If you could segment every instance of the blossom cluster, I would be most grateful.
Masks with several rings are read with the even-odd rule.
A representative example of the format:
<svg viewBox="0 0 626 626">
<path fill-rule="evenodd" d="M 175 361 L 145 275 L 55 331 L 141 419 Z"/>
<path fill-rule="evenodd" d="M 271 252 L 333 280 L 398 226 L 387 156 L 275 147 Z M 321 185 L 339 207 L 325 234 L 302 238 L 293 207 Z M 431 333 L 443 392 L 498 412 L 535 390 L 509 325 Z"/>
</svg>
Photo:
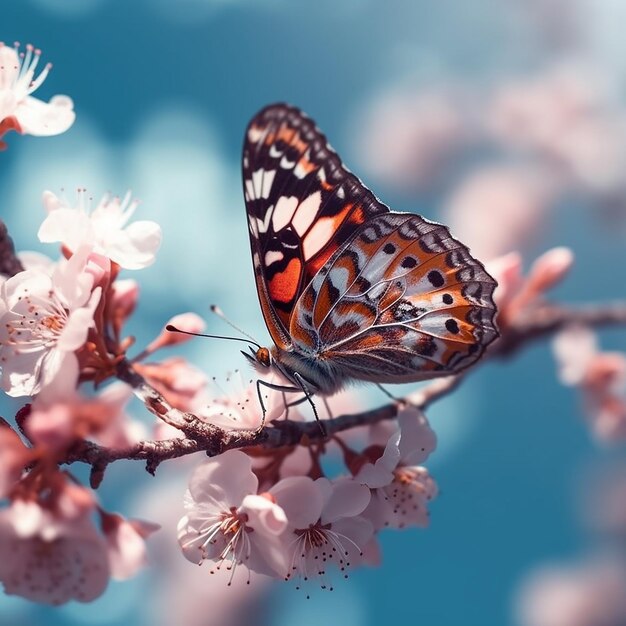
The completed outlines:
<svg viewBox="0 0 626 626">
<path fill-rule="evenodd" d="M 132 342 L 121 337 L 123 324 L 136 305 L 138 286 L 133 280 L 115 280 L 123 268 L 142 268 L 153 262 L 160 242 L 160 228 L 154 222 L 128 222 L 137 204 L 128 196 L 123 199 L 105 197 L 91 212 L 87 209 L 85 191 L 80 191 L 77 207 L 49 192 L 44 193 L 45 217 L 38 232 L 41 242 L 59 242 L 63 253 L 57 261 L 32 252 L 17 255 L 25 269 L 0 281 L 0 384 L 9 397 L 26 399 L 15 418 L 20 434 L 4 421 L 0 430 L 1 448 L 0 483 L 6 506 L 0 510 L 0 542 L 4 553 L 14 557 L 2 561 L 0 577 L 6 592 L 19 594 L 32 600 L 57 604 L 72 599 L 91 601 L 104 591 L 110 576 L 123 579 L 134 574 L 146 561 L 145 538 L 156 529 L 154 525 L 103 510 L 93 492 L 58 466 L 76 446 L 87 440 L 110 446 L 124 446 L 136 441 L 141 432 L 123 411 L 133 391 L 121 381 L 108 385 L 95 395 L 82 392 L 79 386 L 88 380 L 98 384 L 111 377 L 116 362 Z"/>
<path fill-rule="evenodd" d="M 376 536 L 384 528 L 424 527 L 429 523 L 428 503 L 437 494 L 437 488 L 427 469 L 421 465 L 435 447 L 435 436 L 423 414 L 413 407 L 402 410 L 398 417 L 399 428 L 383 442 L 381 428 L 371 429 L 367 434 L 368 445 L 359 453 L 343 441 L 339 441 L 349 474 L 328 479 L 319 464 L 320 452 L 312 448 L 307 459 L 294 450 L 273 459 L 265 456 L 252 457 L 239 450 L 231 450 L 205 462 L 193 472 L 185 502 L 187 513 L 179 523 L 179 541 L 186 557 L 194 563 L 213 561 L 217 570 L 224 566 L 234 572 L 239 564 L 255 572 L 281 578 L 303 581 L 319 578 L 322 588 L 332 589 L 332 568 L 345 574 L 348 568 L 364 564 L 375 564 L 379 553 Z M 288 461 L 288 454 L 299 455 L 294 464 Z"/>
</svg>

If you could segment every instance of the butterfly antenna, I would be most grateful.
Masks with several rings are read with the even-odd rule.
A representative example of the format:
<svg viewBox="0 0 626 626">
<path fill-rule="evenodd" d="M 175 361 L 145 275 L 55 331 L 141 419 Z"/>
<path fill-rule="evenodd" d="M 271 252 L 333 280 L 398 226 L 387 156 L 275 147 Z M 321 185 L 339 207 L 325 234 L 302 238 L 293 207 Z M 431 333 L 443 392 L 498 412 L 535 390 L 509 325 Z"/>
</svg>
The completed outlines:
<svg viewBox="0 0 626 626">
<path fill-rule="evenodd" d="M 253 337 L 238 327 L 226 317 L 222 310 L 216 305 L 211 305 L 210 308 L 211 312 L 215 314 L 232 328 L 243 335 L 249 338 L 255 345 L 259 345 Z"/>
<path fill-rule="evenodd" d="M 244 342 L 249 344 L 251 343 L 258 348 L 262 347 L 255 341 L 250 339 L 246 339 L 238 337 L 225 336 L 208 334 L 197 333 L 188 331 L 182 330 L 168 323 L 165 328 L 168 332 L 175 332 L 187 335 L 199 337 L 211 338 L 224 339 Z"/>
</svg>

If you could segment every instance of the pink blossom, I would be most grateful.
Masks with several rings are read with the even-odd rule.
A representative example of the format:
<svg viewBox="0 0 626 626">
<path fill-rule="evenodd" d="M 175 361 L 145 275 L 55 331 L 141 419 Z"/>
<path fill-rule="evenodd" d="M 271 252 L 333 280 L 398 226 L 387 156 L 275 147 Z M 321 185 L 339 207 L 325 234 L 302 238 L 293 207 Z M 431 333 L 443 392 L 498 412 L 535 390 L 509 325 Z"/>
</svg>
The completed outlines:
<svg viewBox="0 0 626 626">
<path fill-rule="evenodd" d="M 372 490 L 370 503 L 364 514 L 374 525 L 377 530 L 385 527 L 400 528 L 411 525 L 423 527 L 429 522 L 428 503 L 437 495 L 437 487 L 427 470 L 419 464 L 425 461 L 436 446 L 436 438 L 424 415 L 412 406 L 401 412 L 398 417 L 400 429 L 391 435 L 382 453 L 378 452 L 379 446 L 374 446 L 370 453 L 376 454 L 375 461 L 364 463 L 354 477 L 354 481 L 360 481 Z"/>
<path fill-rule="evenodd" d="M 573 252 L 567 247 L 557 247 L 549 250 L 538 257 L 531 266 L 526 276 L 522 275 L 521 257 L 516 253 L 511 253 L 495 259 L 487 264 L 487 268 L 499 283 L 495 293 L 495 298 L 499 309 L 498 321 L 501 328 L 512 323 L 535 307 L 542 304 L 546 293 L 564 280 L 573 266 L 574 260 Z"/>
<path fill-rule="evenodd" d="M 36 78 L 35 72 L 40 59 L 41 52 L 28 43 L 25 53 L 20 53 L 18 45 L 13 48 L 0 43 L 0 137 L 8 130 L 12 129 L 24 134 L 42 136 L 57 135 L 69 129 L 75 120 L 72 101 L 68 96 L 55 95 L 48 104 L 29 95 L 41 86 L 49 72 L 52 64 L 47 64 Z M 4 143 L 0 141 L 0 147 L 4 147 Z"/>
<path fill-rule="evenodd" d="M 566 385 L 577 386 L 581 389 L 585 411 L 595 436 L 601 441 L 607 442 L 626 439 L 626 356 L 620 353 L 603 352 L 599 351 L 593 332 L 585 327 L 571 327 L 558 334 L 553 343 L 561 380 Z"/>
<path fill-rule="evenodd" d="M 33 451 L 27 448 L 14 430 L 7 426 L 0 426 L 0 499 L 7 497 L 14 486 L 20 478 L 26 466 L 33 457 Z"/>
<path fill-rule="evenodd" d="M 183 357 L 173 357 L 157 363 L 136 364 L 135 368 L 143 376 L 175 407 L 184 411 L 196 412 L 203 403 L 206 396 L 203 393 L 208 381 L 204 373 L 190 364 Z"/>
<path fill-rule="evenodd" d="M 89 329 L 94 326 L 94 313 L 100 298 L 101 288 L 93 289 L 93 277 L 87 270 L 89 248 L 82 248 L 67 261 L 59 264 L 51 275 L 42 270 L 26 270 L 7 280 L 2 286 L 0 301 L 0 361 L 2 365 L 2 387 L 11 396 L 33 395 L 52 385 L 64 392 L 72 392 L 78 377 L 78 362 L 76 351 L 84 345 Z"/>
<path fill-rule="evenodd" d="M 33 601 L 51 604 L 61 604 L 73 599 L 83 602 L 92 601 L 104 592 L 108 582 L 109 570 L 106 543 L 97 532 L 90 519 L 94 506 L 93 498 L 85 498 L 86 491 L 78 487 L 68 487 L 58 498 L 55 507 L 45 506 L 31 500 L 14 500 L 9 508 L 0 511 L 0 551 L 4 557 L 0 561 L 0 578 L 6 593 L 19 595 Z"/>
<path fill-rule="evenodd" d="M 196 314 L 191 312 L 187 312 L 173 316 L 164 327 L 163 331 L 149 344 L 145 351 L 146 354 L 150 354 L 161 348 L 176 345 L 188 341 L 192 337 L 183 333 L 202 333 L 205 328 L 205 321 Z M 168 331 L 165 327 L 171 325 L 184 332 L 180 333 L 172 331 Z"/>
<path fill-rule="evenodd" d="M 242 376 L 237 372 L 229 378 L 235 388 L 231 393 L 205 398 L 203 406 L 197 405 L 198 414 L 204 419 L 224 428 L 254 429 L 260 427 L 262 420 L 262 412 L 257 391 L 256 381 L 245 384 Z M 267 423 L 280 418 L 285 412 L 286 401 L 283 393 L 273 390 L 269 390 L 262 386 L 263 403 L 266 410 L 265 418 Z M 297 420 L 302 418 L 297 408 L 289 408 L 289 418 Z M 272 373 L 268 379 L 277 384 L 281 384 L 281 380 L 277 381 Z"/>
<path fill-rule="evenodd" d="M 280 537 L 283 547 L 283 557 L 287 556 L 287 569 L 279 573 L 288 578 L 298 578 L 305 581 L 314 577 L 321 579 L 322 588 L 329 588 L 327 568 L 334 567 L 345 573 L 348 567 L 359 564 L 362 559 L 362 551 L 372 540 L 374 530 L 371 523 L 361 515 L 368 505 L 370 498 L 370 491 L 366 486 L 350 478 L 341 478 L 331 482 L 326 478 L 320 478 L 314 481 L 306 477 L 289 477 L 278 482 L 269 492 L 286 513 L 289 529 Z"/>
<path fill-rule="evenodd" d="M 132 389 L 126 384 L 120 381 L 116 381 L 105 387 L 95 398 L 95 402 L 102 406 L 107 417 L 92 431 L 90 438 L 100 444 L 112 448 L 122 448 L 131 446 L 146 438 L 148 434 L 147 429 L 142 422 L 132 419 L 125 409 L 133 396 Z"/>
<path fill-rule="evenodd" d="M 568 567 L 547 567 L 537 571 L 524 583 L 518 598 L 518 619 L 521 626 L 618 626 L 626 622 L 626 572 L 621 564 L 610 561 L 597 560 Z"/>
<path fill-rule="evenodd" d="M 552 342 L 553 353 L 557 362 L 559 378 L 564 385 L 573 386 L 582 383 L 591 362 L 598 352 L 597 340 L 595 334 L 588 327 L 576 325 L 568 327 L 556 335 Z"/>
<path fill-rule="evenodd" d="M 139 285 L 134 279 L 123 279 L 121 280 L 115 280 L 112 284 L 108 299 L 109 315 L 115 328 L 119 331 L 124 323 L 132 314 L 136 307 L 139 295 Z"/>
<path fill-rule="evenodd" d="M 57 399 L 51 402 L 45 397 L 40 396 L 35 400 L 25 421 L 25 428 L 32 442 L 48 451 L 64 451 L 77 440 L 89 439 L 112 448 L 129 446 L 145 438 L 146 430 L 140 423 L 132 421 L 124 412 L 124 407 L 132 396 L 132 389 L 123 382 L 115 382 L 105 387 L 96 397 L 84 397 L 75 392 L 66 395 L 63 400 Z"/>
<path fill-rule="evenodd" d="M 145 540 L 148 536 L 159 529 L 158 525 L 139 520 L 128 520 L 116 514 L 102 513 L 101 516 L 103 532 L 107 543 L 111 576 L 118 580 L 125 580 L 135 575 L 138 570 L 147 565 L 147 552 Z"/>
<path fill-rule="evenodd" d="M 274 502 L 273 498 L 257 494 L 258 481 L 252 470 L 251 459 L 241 451 L 232 450 L 206 461 L 192 473 L 185 501 L 186 514 L 179 522 L 178 537 L 183 553 L 189 561 L 200 564 L 205 560 L 217 561 L 217 570 L 226 562 L 228 569 L 243 565 L 254 572 L 277 575 L 272 565 L 273 556 L 278 550 L 277 538 L 285 529 L 287 522 L 284 511 Z"/>
<path fill-rule="evenodd" d="M 269 586 L 275 579 L 252 572 L 242 567 L 229 570 L 224 566 L 208 577 L 206 572 L 192 566 L 187 560 L 182 558 L 178 545 L 166 538 L 176 536 L 176 526 L 180 516 L 178 508 L 171 503 L 181 496 L 180 481 L 176 472 L 173 480 L 157 481 L 145 486 L 133 501 L 133 509 L 162 525 L 161 540 L 151 542 L 150 559 L 152 567 L 150 572 L 153 592 L 148 603 L 144 603 L 144 610 L 148 615 L 144 621 L 155 626 L 170 626 L 175 623 L 187 626 L 207 626 L 207 607 L 210 607 L 212 624 L 252 624 L 258 616 L 258 611 L 263 608 Z"/>
<path fill-rule="evenodd" d="M 43 201 L 48 215 L 39 229 L 38 236 L 41 242 L 62 242 L 69 250 L 74 251 L 81 245 L 93 245 L 94 251 L 109 258 L 123 268 L 130 269 L 142 269 L 152 264 L 161 242 L 161 227 L 153 221 L 137 221 L 127 225 L 138 205 L 138 201 L 131 201 L 130 191 L 123 198 L 104 196 L 92 211 L 88 211 L 85 205 L 85 189 L 79 195 L 79 202 L 74 208 L 50 191 L 44 192 Z"/>
</svg>

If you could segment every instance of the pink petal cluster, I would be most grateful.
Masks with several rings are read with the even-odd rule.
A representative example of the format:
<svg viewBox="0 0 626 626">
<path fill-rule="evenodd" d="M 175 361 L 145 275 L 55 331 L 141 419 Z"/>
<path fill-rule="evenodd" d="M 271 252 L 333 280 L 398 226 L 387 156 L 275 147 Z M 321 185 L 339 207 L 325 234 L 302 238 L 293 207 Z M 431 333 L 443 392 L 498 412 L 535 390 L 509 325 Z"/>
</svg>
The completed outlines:
<svg viewBox="0 0 626 626">
<path fill-rule="evenodd" d="M 20 51 L 18 44 L 10 48 L 0 41 L 0 138 L 9 130 L 15 130 L 24 134 L 43 136 L 57 135 L 69 129 L 75 120 L 72 101 L 68 96 L 56 95 L 47 103 L 34 98 L 31 94 L 38 89 L 45 80 L 52 66 L 48 63 L 37 76 L 36 72 L 42 52 L 28 43 L 25 53 Z M 0 141 L 0 149 L 6 146 Z"/>
<path fill-rule="evenodd" d="M 239 451 L 228 451 L 218 457 L 209 460 L 195 470 L 190 480 L 188 492 L 185 499 L 186 514 L 179 522 L 178 539 L 184 554 L 191 562 L 200 563 L 206 560 L 215 560 L 219 569 L 225 564 L 227 568 L 234 569 L 241 564 L 259 573 L 273 573 L 271 563 L 274 546 L 273 539 L 285 530 L 287 521 L 284 511 L 269 498 L 257 494 L 258 480 L 252 472 L 251 458 Z"/>
<path fill-rule="evenodd" d="M 94 275 L 89 263 L 91 251 L 88 247 L 82 247 L 68 261 L 60 263 L 51 274 L 43 270 L 26 270 L 5 281 L 0 291 L 0 363 L 2 367 L 2 388 L 11 396 L 32 396 L 54 385 L 57 392 L 72 392 L 76 385 L 79 369 L 76 353 L 85 343 L 89 329 L 94 326 L 94 314 L 101 297 L 101 289 L 94 286 Z"/>
<path fill-rule="evenodd" d="M 538 257 L 531 266 L 525 277 L 522 271 L 522 258 L 518 253 L 513 252 L 494 259 L 487 264 L 487 269 L 498 283 L 494 296 L 498 309 L 498 322 L 501 329 L 522 317 L 544 302 L 546 294 L 566 277 L 574 262 L 574 256 L 571 250 L 565 247 L 557 247 L 549 250 Z"/>
<path fill-rule="evenodd" d="M 333 569 L 345 575 L 348 568 L 375 562 L 377 553 L 376 532 L 387 527 L 426 526 L 428 522 L 428 503 L 437 493 L 436 485 L 425 468 L 420 465 L 435 447 L 435 437 L 424 416 L 417 409 L 406 408 L 399 416 L 399 429 L 390 436 L 384 448 L 375 443 L 360 453 L 345 449 L 352 475 L 328 479 L 314 463 L 308 473 L 283 477 L 277 468 L 286 458 L 278 457 L 271 471 L 272 463 L 258 463 L 242 451 L 228 451 L 205 462 L 193 472 L 185 502 L 186 514 L 179 523 L 179 542 L 186 557 L 193 562 L 214 561 L 217 569 L 224 567 L 234 570 L 241 565 L 252 571 L 280 578 L 304 581 L 318 578 L 323 589 L 332 589 Z M 319 477 L 312 476 L 315 467 Z"/>
<path fill-rule="evenodd" d="M 80 190 L 78 205 L 73 207 L 50 191 L 44 193 L 43 202 L 48 214 L 37 233 L 41 242 L 60 242 L 71 251 L 75 251 L 82 245 L 92 246 L 94 251 L 107 257 L 122 268 L 131 269 L 142 269 L 152 264 L 161 242 L 161 227 L 154 222 L 145 220 L 128 223 L 138 206 L 138 202 L 132 200 L 129 191 L 123 198 L 104 196 L 94 209 L 89 212 L 86 206 L 86 190 Z"/>
<path fill-rule="evenodd" d="M 146 562 L 145 538 L 157 529 L 155 525 L 135 520 L 126 520 L 120 516 L 108 513 L 99 508 L 91 491 L 68 482 L 64 475 L 54 469 L 45 470 L 34 469 L 31 478 L 27 477 L 15 487 L 9 506 L 0 510 L 0 577 L 6 593 L 18 595 L 33 601 L 57 605 L 73 600 L 89 602 L 100 596 L 106 588 L 110 577 L 124 579 L 134 575 Z M 94 524 L 94 516 L 100 516 L 101 531 Z"/>
<path fill-rule="evenodd" d="M 46 397 L 38 397 L 31 406 L 29 414 L 24 418 L 24 428 L 31 442 L 50 453 L 54 454 L 65 451 L 77 442 L 87 439 L 112 448 L 123 448 L 138 442 L 147 434 L 146 429 L 139 423 L 132 420 L 125 412 L 124 408 L 132 396 L 132 389 L 123 382 L 113 382 L 94 397 L 88 398 L 77 393 L 65 395 L 63 399 L 48 402 Z"/>
<path fill-rule="evenodd" d="M 416 409 L 408 408 L 399 413 L 398 420 L 400 429 L 391 435 L 381 456 L 373 462 L 365 463 L 356 475 L 355 480 L 362 482 L 372 489 L 372 497 L 366 514 L 372 521 L 377 531 L 386 527 L 393 528 L 403 528 L 407 526 L 426 527 L 429 521 L 428 503 L 437 495 L 437 486 L 426 468 L 421 465 L 436 447 L 436 437 L 423 414 Z"/>
<path fill-rule="evenodd" d="M 592 430 L 598 440 L 607 442 L 614 441 L 623 441 L 626 437 L 626 355 L 615 352 L 603 352 L 599 350 L 594 333 L 586 327 L 576 326 L 562 331 L 553 342 L 553 349 L 559 370 L 559 377 L 564 384 L 577 387 L 581 390 L 584 409 Z"/>
</svg>

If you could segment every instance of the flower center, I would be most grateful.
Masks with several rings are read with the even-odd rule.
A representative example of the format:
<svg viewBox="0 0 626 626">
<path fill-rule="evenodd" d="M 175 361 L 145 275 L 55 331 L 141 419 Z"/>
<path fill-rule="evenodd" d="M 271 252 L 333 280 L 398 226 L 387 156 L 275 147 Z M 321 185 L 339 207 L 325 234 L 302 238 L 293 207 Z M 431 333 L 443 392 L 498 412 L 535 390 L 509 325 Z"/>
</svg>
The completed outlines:
<svg viewBox="0 0 626 626">
<path fill-rule="evenodd" d="M 331 528 L 331 524 L 322 525 L 320 520 L 316 524 L 312 524 L 308 529 L 296 529 L 294 532 L 301 540 L 304 545 L 310 548 L 319 548 L 329 543 L 328 540 L 327 535 Z"/>
<path fill-rule="evenodd" d="M 8 338 L 3 343 L 12 347 L 18 351 L 26 351 L 43 347 L 50 347 L 56 344 L 68 321 L 68 313 L 53 294 L 47 294 L 51 298 L 46 302 L 35 300 L 28 295 L 24 296 L 19 310 L 26 311 L 20 314 L 14 311 L 12 318 L 6 322 L 6 326 Z"/>
<path fill-rule="evenodd" d="M 253 531 L 245 525 L 248 520 L 248 515 L 245 513 L 238 513 L 235 507 L 231 507 L 230 512 L 224 512 L 221 516 L 222 520 L 218 530 L 226 537 L 231 536 L 234 538 L 243 531 Z"/>
</svg>

